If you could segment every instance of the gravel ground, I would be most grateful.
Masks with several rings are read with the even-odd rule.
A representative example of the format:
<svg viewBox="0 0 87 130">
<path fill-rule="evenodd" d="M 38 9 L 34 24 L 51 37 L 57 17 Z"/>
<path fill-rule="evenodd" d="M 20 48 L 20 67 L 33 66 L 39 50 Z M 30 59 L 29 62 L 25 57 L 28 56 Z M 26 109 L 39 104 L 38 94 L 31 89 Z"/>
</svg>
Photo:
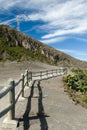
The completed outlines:
<svg viewBox="0 0 87 130">
<path fill-rule="evenodd" d="M 35 71 L 33 72 L 37 71 L 49 69 L 53 69 L 56 68 L 54 69 L 58 68 L 58 67 L 47 65 L 47 64 L 36 61 L 34 62 L 22 62 L 24 63 L 10 62 L 0 63 L 0 90 L 9 83 L 8 82 L 8 81 L 11 77 L 11 79 L 18 80 L 23 72 L 24 75 L 26 69 L 30 69 L 28 68 L 32 67 L 32 71 Z"/>
<path fill-rule="evenodd" d="M 58 78 L 54 78 L 47 80 L 45 80 L 40 82 L 36 81 L 32 87 L 25 90 L 25 100 L 23 101 L 19 101 L 16 105 L 16 119 L 18 122 L 18 126 L 16 129 L 14 126 L 10 126 L 11 128 L 5 129 L 5 125 L 1 130 L 87 130 L 87 109 L 84 108 L 79 105 L 75 105 L 75 104 L 64 91 L 63 86 L 63 84 L 61 78 L 63 77 L 56 77 Z"/>
<path fill-rule="evenodd" d="M 19 127 L 16 129 L 21 130 L 87 130 L 87 109 L 83 108 L 79 105 L 75 105 L 73 101 L 69 99 L 68 95 L 64 92 L 63 85 L 62 81 L 61 80 L 62 77 L 57 77 L 59 78 L 54 78 L 40 82 L 38 85 L 37 81 L 34 85 L 34 89 L 33 87 L 32 91 L 30 90 L 31 97 L 28 97 L 26 104 L 27 105 L 20 104 L 25 107 L 24 108 L 21 112 L 24 112 L 22 113 L 17 115 L 17 117 L 19 120 Z M 21 107 L 19 110 L 20 111 Z M 20 115 L 20 119 L 19 117 Z M 40 114 L 37 114 L 38 113 Z"/>
<path fill-rule="evenodd" d="M 63 85 L 62 78 L 60 75 L 59 77 L 41 81 L 40 82 L 36 81 L 31 88 L 26 88 L 25 91 L 25 96 L 24 94 L 25 99 L 23 101 L 19 101 L 16 105 L 16 119 L 18 123 L 16 129 L 14 125 L 10 126 L 12 125 L 6 127 L 2 122 L 5 117 L 1 118 L 0 121 L 0 130 L 87 130 L 87 109 L 84 108 L 79 105 L 75 105 L 75 104 L 64 91 Z M 50 67 L 48 66 L 43 65 L 43 66 L 41 69 L 46 69 Z M 4 103 L 0 104 L 0 107 L 4 105 L 6 102 L 5 100 L 1 101 Z M 36 69 L 39 70 L 40 68 L 40 66 Z M 35 64 L 34 65 L 35 67 Z M 51 67 L 50 68 L 51 70 Z"/>
</svg>

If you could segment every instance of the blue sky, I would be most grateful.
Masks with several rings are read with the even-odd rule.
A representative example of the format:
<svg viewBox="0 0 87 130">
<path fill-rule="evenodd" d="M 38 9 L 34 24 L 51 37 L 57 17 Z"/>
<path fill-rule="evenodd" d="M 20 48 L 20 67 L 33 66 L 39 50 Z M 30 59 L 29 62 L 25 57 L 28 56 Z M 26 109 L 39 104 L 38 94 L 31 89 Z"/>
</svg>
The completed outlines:
<svg viewBox="0 0 87 130">
<path fill-rule="evenodd" d="M 0 0 L 0 24 L 5 24 L 9 25 L 14 28 L 17 29 L 17 22 L 19 16 L 20 21 L 20 31 L 48 45 L 53 47 L 58 50 L 62 51 L 76 58 L 87 61 L 87 0 L 6 0 Z"/>
</svg>

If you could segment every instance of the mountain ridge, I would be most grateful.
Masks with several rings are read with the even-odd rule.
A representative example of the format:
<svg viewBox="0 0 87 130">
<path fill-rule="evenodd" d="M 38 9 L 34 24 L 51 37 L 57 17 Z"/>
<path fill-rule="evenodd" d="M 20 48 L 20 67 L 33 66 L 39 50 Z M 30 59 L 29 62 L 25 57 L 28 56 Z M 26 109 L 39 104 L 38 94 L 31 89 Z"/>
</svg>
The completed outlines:
<svg viewBox="0 0 87 130">
<path fill-rule="evenodd" d="M 7 60 L 7 59 L 9 60 L 13 60 L 11 61 L 15 60 L 19 61 L 28 60 L 39 60 L 43 62 L 48 62 L 46 63 L 52 64 L 66 66 L 83 67 L 87 67 L 87 62 L 83 61 L 81 61 L 66 54 L 51 47 L 37 40 L 36 40 L 33 38 L 18 31 L 7 25 L 0 25 L 0 61 Z"/>
</svg>

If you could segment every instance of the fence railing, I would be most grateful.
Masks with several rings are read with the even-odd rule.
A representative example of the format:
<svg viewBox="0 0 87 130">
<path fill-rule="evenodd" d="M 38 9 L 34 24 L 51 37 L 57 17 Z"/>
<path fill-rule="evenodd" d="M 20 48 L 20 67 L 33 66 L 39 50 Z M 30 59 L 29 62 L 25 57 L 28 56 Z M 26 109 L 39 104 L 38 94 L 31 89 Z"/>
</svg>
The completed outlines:
<svg viewBox="0 0 87 130">
<path fill-rule="evenodd" d="M 8 87 L 3 88 L 0 92 L 0 99 L 1 99 L 7 95 L 8 93 L 9 97 L 9 104 L 4 110 L 0 111 L 0 118 L 4 116 L 4 115 L 8 113 L 8 117 L 7 115 L 8 120 L 14 120 L 15 118 L 15 106 L 20 96 L 21 97 L 23 98 L 24 96 L 24 89 L 27 85 L 29 88 L 30 83 L 33 81 L 37 80 L 41 80 L 54 77 L 57 76 L 62 75 L 67 73 L 67 69 L 65 68 L 58 68 L 60 69 L 50 70 L 43 71 L 37 72 L 32 72 L 27 70 L 25 73 L 26 74 L 22 74 L 20 79 L 16 82 L 14 80 L 10 80 L 8 85 L 6 86 Z M 16 91 L 18 92 L 16 95 L 15 90 L 17 87 L 17 90 L 19 85 L 20 89 Z"/>
</svg>

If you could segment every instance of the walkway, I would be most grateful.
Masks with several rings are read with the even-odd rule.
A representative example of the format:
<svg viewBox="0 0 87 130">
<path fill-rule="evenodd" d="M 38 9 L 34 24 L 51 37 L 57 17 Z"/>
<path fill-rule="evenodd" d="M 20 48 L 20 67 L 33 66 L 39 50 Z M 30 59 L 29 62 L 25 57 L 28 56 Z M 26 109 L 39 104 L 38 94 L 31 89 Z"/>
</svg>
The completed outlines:
<svg viewBox="0 0 87 130">
<path fill-rule="evenodd" d="M 61 81 L 62 77 L 60 75 L 59 77 L 53 78 L 52 79 L 44 80 L 40 82 L 38 81 L 34 82 L 33 86 L 29 89 L 28 87 L 25 91 L 25 100 L 23 101 L 18 102 L 16 106 L 16 120 L 18 120 L 18 127 L 16 128 L 13 127 L 15 126 L 9 126 L 12 128 L 5 129 L 5 125 L 3 125 L 3 129 L 0 128 L 0 130 L 87 130 L 87 109 L 83 108 L 79 105 L 75 105 L 75 104 L 68 96 L 64 91 L 62 80 Z"/>
</svg>

